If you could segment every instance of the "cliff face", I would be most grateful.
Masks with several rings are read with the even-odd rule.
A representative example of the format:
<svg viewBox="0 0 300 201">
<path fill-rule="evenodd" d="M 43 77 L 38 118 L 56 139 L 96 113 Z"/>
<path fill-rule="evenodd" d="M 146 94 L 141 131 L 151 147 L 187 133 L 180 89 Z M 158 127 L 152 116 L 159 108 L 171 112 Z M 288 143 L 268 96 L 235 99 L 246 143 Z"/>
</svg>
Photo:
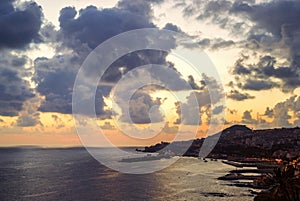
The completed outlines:
<svg viewBox="0 0 300 201">
<path fill-rule="evenodd" d="M 232 157 L 236 157 L 275 158 L 292 158 L 300 156 L 300 128 L 284 128 L 278 129 L 256 130 L 252 130 L 247 127 L 243 125 L 236 125 L 222 131 L 220 138 L 217 144 L 214 149 L 210 154 L 209 157 L 222 158 Z M 202 144 L 205 139 L 196 139 L 192 144 L 185 154 L 187 156 L 193 156 L 197 157 Z M 180 148 L 180 144 L 185 142 L 174 142 L 172 147 L 172 151 L 176 152 L 176 147 Z M 167 146 L 169 144 L 161 144 L 162 146 L 155 146 L 161 149 Z M 152 146 L 147 149 L 151 149 L 151 151 L 159 151 Z"/>
</svg>

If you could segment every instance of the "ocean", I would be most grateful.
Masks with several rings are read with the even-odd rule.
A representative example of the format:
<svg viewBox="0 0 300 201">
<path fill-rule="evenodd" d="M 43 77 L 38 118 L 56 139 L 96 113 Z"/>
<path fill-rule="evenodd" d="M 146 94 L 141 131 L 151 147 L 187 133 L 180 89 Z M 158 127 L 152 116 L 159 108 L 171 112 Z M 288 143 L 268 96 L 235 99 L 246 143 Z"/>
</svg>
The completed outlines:
<svg viewBox="0 0 300 201">
<path fill-rule="evenodd" d="M 187 200 L 212 201 L 216 200 L 237 201 L 249 201 L 254 199 L 248 188 L 242 188 L 231 185 L 230 181 L 223 181 L 217 180 L 218 177 L 223 176 L 234 168 L 219 161 L 211 161 L 205 162 L 199 159 L 183 157 L 169 167 L 160 171 L 149 174 L 134 175 L 121 173 L 110 169 L 102 165 L 97 161 L 83 148 L 57 149 L 21 148 L 0 149 L 0 201 L 27 200 L 38 200 L 40 201 L 53 200 L 91 201 L 96 200 L 122 200 L 126 201 L 141 200 L 160 200 L 165 201 L 172 200 Z"/>
</svg>

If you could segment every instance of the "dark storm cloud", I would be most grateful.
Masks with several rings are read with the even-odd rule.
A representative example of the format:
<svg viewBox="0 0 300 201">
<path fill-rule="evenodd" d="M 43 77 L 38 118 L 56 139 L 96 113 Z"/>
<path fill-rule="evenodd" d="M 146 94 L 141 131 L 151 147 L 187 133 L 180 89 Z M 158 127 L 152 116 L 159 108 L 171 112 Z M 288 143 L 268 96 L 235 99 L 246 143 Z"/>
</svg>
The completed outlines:
<svg viewBox="0 0 300 201">
<path fill-rule="evenodd" d="M 22 78 L 29 73 L 24 67 L 25 63 L 27 63 L 27 57 L 19 57 L 3 51 L 0 57 L 0 115 L 5 116 L 17 116 L 22 109 L 24 102 L 33 97 L 34 97 L 33 90 L 29 87 L 29 83 Z"/>
<path fill-rule="evenodd" d="M 299 33 L 300 27 L 300 23 L 298 19 L 300 18 L 300 1 L 272 1 L 272 2 L 250 6 L 249 5 L 250 9 L 243 11 L 236 9 L 234 11 L 239 13 L 243 13 L 250 17 L 251 20 L 256 23 L 256 26 L 254 27 L 252 32 L 257 33 L 259 29 L 264 30 L 272 34 L 273 38 L 273 42 L 281 41 L 290 48 L 290 56 L 293 60 L 294 64 L 299 66 L 299 58 L 297 58 L 299 55 L 300 34 Z M 258 39 L 258 43 L 259 42 L 263 41 Z"/>
<path fill-rule="evenodd" d="M 73 87 L 77 72 L 80 66 L 80 58 L 75 55 L 64 55 L 62 56 L 57 56 L 50 59 L 44 58 L 40 58 L 36 59 L 35 64 L 35 74 L 33 79 L 37 84 L 36 91 L 46 98 L 45 99 L 40 106 L 39 110 L 43 112 L 56 112 L 66 114 L 72 114 L 72 97 Z M 108 115 L 103 109 L 104 105 L 105 106 L 102 94 L 99 87 L 96 93 L 96 107 L 95 107 L 97 115 Z"/>
<path fill-rule="evenodd" d="M 170 68 L 172 68 L 172 64 L 166 62 L 166 57 L 168 54 L 167 52 L 152 50 L 143 50 L 139 51 L 133 52 L 122 57 L 115 61 L 104 74 L 103 77 L 103 81 L 110 82 L 116 82 L 121 78 L 122 74 L 125 74 L 131 70 L 137 67 L 146 65 L 151 64 L 157 64 L 170 66 Z M 123 70 L 119 70 L 122 66 Z"/>
<path fill-rule="evenodd" d="M 274 87 L 274 83 L 273 83 L 269 81 L 259 80 L 247 79 L 245 83 L 244 82 L 242 86 L 241 87 L 242 89 L 249 90 L 257 91 L 266 90 L 270 89 Z"/>
<path fill-rule="evenodd" d="M 241 45 L 240 47 L 244 48 L 243 52 L 249 52 L 253 55 L 268 55 L 265 57 L 273 57 L 275 61 L 286 60 L 281 64 L 276 63 L 272 65 L 262 67 L 260 63 L 267 64 L 261 61 L 257 64 L 241 65 L 237 66 L 232 73 L 235 75 L 243 75 L 236 84 L 243 87 L 246 82 L 246 88 L 253 90 L 260 90 L 279 87 L 285 92 L 291 92 L 300 86 L 300 23 L 300 2 L 296 0 L 282 1 L 270 1 L 262 3 L 257 3 L 253 0 L 246 1 L 240 0 L 229 1 L 225 0 L 199 1 L 196 0 L 191 4 L 184 6 L 184 11 L 185 16 L 198 16 L 197 19 L 210 22 L 240 37 L 246 38 L 238 43 L 234 42 L 220 43 L 220 47 L 237 44 Z M 211 39 L 200 42 L 200 45 L 212 47 L 215 43 Z M 254 83 L 248 80 L 251 74 L 252 79 L 260 79 L 259 83 Z"/>
<path fill-rule="evenodd" d="M 1 0 L 0 5 L 0 48 L 21 48 L 34 41 L 39 41 L 39 31 L 41 27 L 42 21 L 42 15 L 41 8 L 34 2 L 27 2 L 20 4 L 19 2 L 17 7 L 14 7 L 15 0 Z"/>
<path fill-rule="evenodd" d="M 209 1 L 204 5 L 203 9 L 203 13 L 201 13 L 198 17 L 198 19 L 201 19 L 212 18 L 212 21 L 216 23 L 222 23 L 220 24 L 226 23 L 227 19 L 222 15 L 222 13 L 226 13 L 230 8 L 232 4 L 230 1 L 227 1 L 223 0 L 221 1 Z"/>
<path fill-rule="evenodd" d="M 57 55 L 51 59 L 43 58 L 37 59 L 35 63 L 35 69 L 36 71 L 34 80 L 38 83 L 37 91 L 46 98 L 42 103 L 40 110 L 46 112 L 57 112 L 69 114 L 72 112 L 72 93 L 75 77 L 82 63 L 89 52 L 101 43 L 110 38 L 124 32 L 131 30 L 145 28 L 152 28 L 157 27 L 151 22 L 153 15 L 150 3 L 158 3 L 162 1 L 120 1 L 116 7 L 105 9 L 98 9 L 94 6 L 90 6 L 77 12 L 75 8 L 69 7 L 62 9 L 60 15 L 60 28 L 57 39 L 62 44 L 59 48 L 62 52 L 67 48 L 74 50 L 73 54 Z M 150 64 L 160 64 L 176 70 L 171 63 L 166 61 L 167 52 L 148 50 L 144 50 L 130 53 L 124 56 L 115 61 L 107 70 L 101 80 L 96 96 L 96 113 L 103 117 L 110 116 L 111 112 L 105 110 L 104 96 L 108 96 L 112 88 L 120 79 L 122 75 L 139 66 Z M 137 113 L 133 107 L 136 106 L 144 109 L 151 105 L 150 96 L 145 96 L 132 100 L 135 104 L 131 108 L 134 121 L 140 123 L 149 122 L 149 117 L 145 116 L 145 112 L 141 115 Z M 48 27 L 49 29 L 43 29 L 46 35 L 51 36 L 52 28 Z M 99 69 L 91 69 L 88 73 L 92 74 Z M 154 74 L 155 79 L 159 79 L 160 75 Z M 175 44 L 171 44 L 170 48 L 173 48 Z M 94 68 L 101 68 L 100 65 Z"/>
<path fill-rule="evenodd" d="M 39 110 L 43 112 L 56 112 L 68 114 L 72 114 L 72 90 L 76 74 L 76 71 L 71 68 L 78 69 L 78 64 L 72 63 L 72 59 L 76 59 L 72 56 L 65 56 L 57 56 L 50 59 L 44 58 L 40 58 L 36 59 L 35 64 L 35 74 L 33 79 L 37 84 L 36 90 L 43 96 L 45 96 L 45 99 L 42 103 Z"/>
<path fill-rule="evenodd" d="M 183 90 L 191 88 L 197 89 L 196 83 L 191 83 L 193 78 L 189 76 L 189 80 L 187 81 L 182 78 L 180 73 L 178 72 L 173 63 L 166 61 L 166 58 L 168 54 L 167 52 L 154 50 L 142 50 L 140 51 L 133 52 L 122 57 L 115 61 L 107 70 L 104 74 L 101 80 L 103 82 L 108 82 L 113 84 L 118 82 L 121 78 L 121 77 L 137 67 L 146 65 L 153 64 L 151 69 L 150 76 L 155 80 L 165 83 L 164 87 L 170 90 Z M 154 64 L 160 65 L 165 67 L 159 67 Z M 136 77 L 132 77 L 132 79 L 136 79 Z"/>
<path fill-rule="evenodd" d="M 293 31 L 300 28 L 300 24 L 298 19 L 300 18 L 300 2 L 296 0 L 291 0 L 289 1 L 271 1 L 267 3 L 256 4 L 251 6 L 246 3 L 235 3 L 231 10 L 232 12 L 239 13 L 244 13 L 248 15 L 252 21 L 257 23 L 255 28 L 261 28 L 266 30 L 271 33 L 275 36 L 279 38 L 283 37 L 283 33 L 285 26 L 295 29 Z"/>
<path fill-rule="evenodd" d="M 13 65 L 11 66 L 17 67 L 21 67 L 25 65 L 27 63 L 28 59 L 29 58 L 23 57 L 15 57 L 14 59 L 13 57 L 11 64 Z"/>
<path fill-rule="evenodd" d="M 245 64 L 241 63 L 243 62 L 243 59 L 238 60 L 235 64 L 235 65 L 232 70 L 232 73 L 238 75 L 250 75 L 251 73 L 251 69 L 249 69 L 243 65 Z"/>
<path fill-rule="evenodd" d="M 118 2 L 118 7 L 121 9 L 123 9 L 131 12 L 132 13 L 149 18 L 151 18 L 153 15 L 153 10 L 152 12 L 150 1 L 140 0 L 133 1 L 127 0 L 122 0 Z"/>
<path fill-rule="evenodd" d="M 231 74 L 238 75 L 236 81 L 235 85 L 241 89 L 258 91 L 263 90 L 267 90 L 273 88 L 280 88 L 284 92 L 288 92 L 292 91 L 300 85 L 300 76 L 294 68 L 290 67 L 280 66 L 276 65 L 276 58 L 269 56 L 265 56 L 261 57 L 257 63 L 252 63 L 248 62 L 249 57 L 245 57 L 239 59 L 231 69 Z M 234 84 L 231 85 L 234 86 Z"/>
<path fill-rule="evenodd" d="M 246 93 L 242 93 L 237 90 L 231 90 L 227 95 L 227 97 L 233 100 L 240 101 L 246 100 L 249 99 L 253 99 L 256 97 L 249 95 L 251 94 Z"/>
<path fill-rule="evenodd" d="M 206 38 L 201 40 L 198 43 L 199 46 L 204 49 L 208 48 L 212 50 L 218 50 L 227 48 L 234 47 L 236 43 L 232 40 L 225 40 L 221 38 L 217 38 L 211 39 Z"/>
<path fill-rule="evenodd" d="M 224 0 L 220 0 L 202 1 L 194 0 L 192 4 L 191 4 L 184 6 L 184 11 L 183 9 L 184 16 L 190 17 L 192 16 L 196 18 L 198 20 L 212 22 L 213 24 L 218 26 L 222 28 L 231 29 L 232 33 L 237 34 L 241 34 L 241 31 L 247 31 L 245 30 L 240 30 L 245 28 L 245 23 L 241 20 L 238 19 L 231 15 L 230 11 L 234 3 L 233 1 Z M 248 1 L 243 1 L 246 2 L 250 2 Z"/>
<path fill-rule="evenodd" d="M 196 15 L 198 20 L 205 20 L 203 19 L 211 18 L 214 22 L 219 21 L 220 17 L 222 17 L 221 13 L 222 14 L 227 13 L 232 4 L 230 1 L 225 0 L 221 0 L 203 1 L 193 0 L 191 4 L 184 3 L 178 4 L 178 6 L 182 6 L 184 8 L 183 11 L 184 16 L 188 17 Z"/>
<path fill-rule="evenodd" d="M 112 8 L 108 9 L 100 9 L 100 10 L 93 6 L 90 6 L 77 12 L 75 8 L 69 7 L 62 9 L 59 18 L 61 30 L 61 36 L 65 44 L 70 47 L 74 49 L 79 48 L 76 46 L 83 44 L 87 44 L 92 50 L 99 45 L 99 44 L 108 39 L 123 32 L 136 29 L 147 28 L 153 28 L 155 27 L 151 21 L 152 11 L 150 5 L 144 1 L 137 1 L 143 6 L 137 6 L 135 0 L 134 2 L 128 1 L 123 1 L 119 3 L 119 7 Z M 74 17 L 79 14 L 76 18 Z"/>
<path fill-rule="evenodd" d="M 35 125 L 39 114 L 23 114 L 22 110 L 26 110 L 26 103 L 35 97 L 34 90 L 30 87 L 30 83 L 23 78 L 30 78 L 31 74 L 31 69 L 26 66 L 29 62 L 29 58 L 21 55 L 18 52 L 14 54 L 8 52 L 7 48 L 12 49 L 22 49 L 32 42 L 40 42 L 41 39 L 39 33 L 43 18 L 41 8 L 35 2 L 31 1 L 21 3 L 21 2 L 13 0 L 2 0 L 0 3 L 0 49 L 1 53 L 0 60 L 0 115 L 5 116 L 16 116 L 20 115 L 17 121 L 17 126 L 28 126 Z"/>
<path fill-rule="evenodd" d="M 258 73 L 254 72 L 255 76 L 260 76 L 263 74 L 270 77 L 279 78 L 281 81 L 280 85 L 284 92 L 290 92 L 300 86 L 299 76 L 300 72 L 300 2 L 291 0 L 292 1 L 270 1 L 270 2 L 252 5 L 245 3 L 235 3 L 231 10 L 232 13 L 244 16 L 251 20 L 254 24 L 248 37 L 248 39 L 251 43 L 256 45 L 251 48 L 262 51 L 266 54 L 270 54 L 275 56 L 266 56 L 261 59 L 259 64 L 255 66 L 254 65 L 252 71 L 257 69 Z M 276 57 L 289 61 L 289 65 L 282 65 L 276 64 Z M 279 49 L 287 53 L 287 55 L 282 55 L 282 53 L 275 53 Z"/>
</svg>

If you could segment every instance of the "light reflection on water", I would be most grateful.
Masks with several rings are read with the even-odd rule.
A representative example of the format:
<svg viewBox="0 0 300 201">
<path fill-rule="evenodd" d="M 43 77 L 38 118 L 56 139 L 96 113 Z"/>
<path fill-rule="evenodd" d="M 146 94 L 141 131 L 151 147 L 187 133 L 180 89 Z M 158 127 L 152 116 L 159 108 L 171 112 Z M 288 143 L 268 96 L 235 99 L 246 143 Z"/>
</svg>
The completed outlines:
<svg viewBox="0 0 300 201">
<path fill-rule="evenodd" d="M 171 197 L 181 200 L 249 200 L 253 200 L 253 198 L 249 192 L 247 188 L 240 188 L 232 186 L 227 185 L 229 182 L 217 180 L 218 177 L 223 176 L 233 169 L 233 168 L 224 164 L 220 162 L 211 161 L 206 163 L 201 160 L 194 158 L 181 158 L 175 165 L 168 168 L 160 172 L 156 173 L 158 179 L 160 177 L 160 182 L 163 187 L 173 193 Z"/>
<path fill-rule="evenodd" d="M 201 160 L 194 158 L 182 158 L 171 166 L 161 171 L 155 173 L 142 175 L 135 175 L 123 174 L 109 169 L 101 165 L 95 160 L 83 149 L 0 149 L 0 200 L 110 200 L 209 200 L 253 200 L 247 188 L 240 188 L 232 186 L 228 186 L 226 181 L 219 181 L 216 178 L 225 174 L 233 168 L 220 162 L 210 161 L 205 163 Z"/>
</svg>

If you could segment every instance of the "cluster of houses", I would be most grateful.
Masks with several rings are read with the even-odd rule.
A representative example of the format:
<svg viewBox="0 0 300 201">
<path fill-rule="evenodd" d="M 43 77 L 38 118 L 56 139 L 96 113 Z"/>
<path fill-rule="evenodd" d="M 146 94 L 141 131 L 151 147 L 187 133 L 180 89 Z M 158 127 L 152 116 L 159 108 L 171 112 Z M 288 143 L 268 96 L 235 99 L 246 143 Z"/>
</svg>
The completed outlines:
<svg viewBox="0 0 300 201">
<path fill-rule="evenodd" d="M 215 158 L 221 158 L 226 159 L 234 157 L 239 158 L 261 158 L 284 159 L 292 160 L 300 157 L 300 127 L 292 128 L 281 128 L 275 129 L 253 130 L 244 125 L 235 125 L 222 131 L 217 143 L 208 157 Z M 144 152 L 157 152 L 168 149 L 178 155 L 181 155 L 198 157 L 200 149 L 203 144 L 205 139 L 196 139 L 196 140 L 185 142 L 172 142 L 171 144 L 167 142 L 162 142 L 152 146 L 145 148 Z M 187 150 L 185 150 L 189 146 Z"/>
</svg>

